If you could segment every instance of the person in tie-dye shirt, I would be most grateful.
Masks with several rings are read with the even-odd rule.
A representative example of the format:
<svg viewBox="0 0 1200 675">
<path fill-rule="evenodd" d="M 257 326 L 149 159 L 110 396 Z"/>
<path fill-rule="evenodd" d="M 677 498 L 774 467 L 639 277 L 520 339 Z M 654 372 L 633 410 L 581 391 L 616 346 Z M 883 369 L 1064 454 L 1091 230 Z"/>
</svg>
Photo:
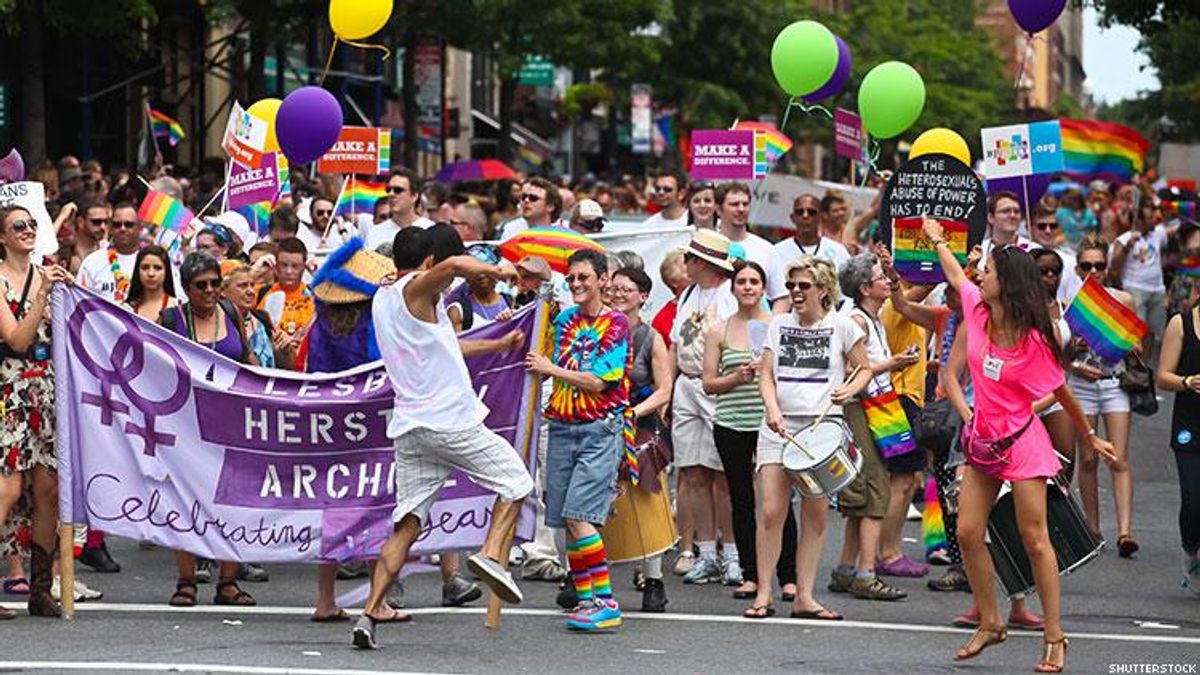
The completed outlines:
<svg viewBox="0 0 1200 675">
<path fill-rule="evenodd" d="M 605 523 L 614 496 L 613 487 L 624 447 L 623 416 L 629 405 L 628 373 L 630 366 L 629 329 L 626 315 L 604 305 L 601 291 L 610 279 L 605 254 L 583 249 L 570 256 L 567 279 L 575 305 L 560 312 L 554 321 L 555 336 L 553 359 L 536 352 L 528 354 L 526 365 L 533 372 L 553 379 L 553 390 L 545 413 L 549 421 L 545 497 L 547 527 L 566 527 L 568 561 L 579 604 L 568 618 L 567 625 L 571 630 L 590 631 L 619 627 L 622 614 L 613 597 L 603 540 L 596 527 Z"/>
</svg>

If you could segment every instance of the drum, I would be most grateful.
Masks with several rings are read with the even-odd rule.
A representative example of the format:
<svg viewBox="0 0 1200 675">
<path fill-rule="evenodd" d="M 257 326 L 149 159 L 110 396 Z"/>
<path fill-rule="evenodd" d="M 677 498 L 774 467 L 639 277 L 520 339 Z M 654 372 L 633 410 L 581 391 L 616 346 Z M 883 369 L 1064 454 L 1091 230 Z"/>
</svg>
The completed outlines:
<svg viewBox="0 0 1200 675">
<path fill-rule="evenodd" d="M 1094 537 L 1088 528 L 1086 518 L 1067 484 L 1055 479 L 1047 482 L 1047 524 L 1050 542 L 1056 555 L 1060 574 L 1067 574 L 1089 562 L 1098 555 L 1105 542 Z M 1030 562 L 1023 545 L 1016 519 L 1015 506 L 1011 490 L 1006 483 L 990 515 L 987 531 L 987 544 L 993 560 L 997 577 L 1010 598 L 1031 593 L 1036 588 Z"/>
<path fill-rule="evenodd" d="M 783 468 L 792 478 L 803 496 L 815 498 L 833 495 L 847 486 L 855 479 L 862 465 L 863 458 L 855 445 L 849 432 L 840 420 L 825 419 L 798 432 L 792 437 L 795 442 L 785 441 L 782 459 Z"/>
<path fill-rule="evenodd" d="M 633 487 L 627 480 L 622 482 L 623 492 L 614 502 L 607 521 L 600 529 L 609 563 L 636 561 L 664 552 L 673 546 L 678 539 L 666 481 L 666 475 L 663 471 L 651 479 L 659 482 L 659 489 L 654 492 L 638 487 Z"/>
</svg>

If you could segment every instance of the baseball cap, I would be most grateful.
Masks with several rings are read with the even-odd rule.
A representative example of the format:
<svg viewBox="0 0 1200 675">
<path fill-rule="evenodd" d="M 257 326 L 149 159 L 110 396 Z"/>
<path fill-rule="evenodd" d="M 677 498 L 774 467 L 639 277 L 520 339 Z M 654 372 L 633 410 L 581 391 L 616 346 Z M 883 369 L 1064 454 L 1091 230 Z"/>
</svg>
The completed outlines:
<svg viewBox="0 0 1200 675">
<path fill-rule="evenodd" d="M 542 279 L 545 281 L 549 281 L 551 277 L 551 269 L 547 261 L 540 257 L 534 256 L 527 256 L 516 262 L 516 267 Z"/>
</svg>

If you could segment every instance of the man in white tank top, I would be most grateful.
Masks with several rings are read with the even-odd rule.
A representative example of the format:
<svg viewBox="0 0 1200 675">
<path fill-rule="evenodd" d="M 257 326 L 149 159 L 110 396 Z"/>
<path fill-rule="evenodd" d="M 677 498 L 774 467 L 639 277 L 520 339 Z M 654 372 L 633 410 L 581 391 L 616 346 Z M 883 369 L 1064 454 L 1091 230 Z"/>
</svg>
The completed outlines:
<svg viewBox="0 0 1200 675">
<path fill-rule="evenodd" d="M 521 592 L 500 562 L 508 553 L 502 549 L 504 536 L 514 527 L 522 502 L 535 486 L 522 459 L 512 446 L 482 424 L 489 411 L 475 393 L 463 356 L 512 349 L 524 344 L 519 330 L 501 339 L 460 344 L 440 299 L 455 277 L 486 275 L 499 280 L 515 281 L 516 273 L 513 267 L 490 265 L 465 254 L 458 234 L 450 225 L 438 225 L 426 230 L 407 227 L 395 236 L 393 254 L 399 280 L 393 285 L 380 289 L 373 301 L 373 322 L 380 352 L 396 395 L 387 433 L 394 441 L 397 503 L 393 513 L 394 530 L 381 550 L 364 611 L 353 630 L 353 645 L 368 649 L 375 647 L 374 631 L 376 620 L 386 620 L 382 612 L 386 592 L 401 570 L 408 553 L 452 469 L 461 469 L 476 483 L 497 494 L 489 529 L 482 551 L 468 559 L 468 565 L 500 598 L 515 604 L 522 600 Z"/>
</svg>

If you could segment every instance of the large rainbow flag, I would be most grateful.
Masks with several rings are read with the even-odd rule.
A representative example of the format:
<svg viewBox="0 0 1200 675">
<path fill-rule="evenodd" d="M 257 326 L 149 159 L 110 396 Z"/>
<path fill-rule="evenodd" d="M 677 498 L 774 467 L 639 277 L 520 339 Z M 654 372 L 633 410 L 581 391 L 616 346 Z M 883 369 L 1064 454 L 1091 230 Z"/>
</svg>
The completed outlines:
<svg viewBox="0 0 1200 675">
<path fill-rule="evenodd" d="M 157 110 L 151 109 L 149 110 L 152 133 L 157 138 L 164 138 L 173 147 L 186 137 L 184 130 L 180 123 L 171 117 Z"/>
<path fill-rule="evenodd" d="M 1145 156 L 1149 148 L 1149 142 L 1135 130 L 1122 125 L 1091 120 L 1086 120 L 1060 119 L 1064 157 L 1064 171 L 1076 177 L 1107 177 L 1127 181 L 1136 173 L 1141 173 L 1145 167 Z"/>
<path fill-rule="evenodd" d="M 1111 363 L 1117 363 L 1148 334 L 1148 328 L 1135 312 L 1119 302 L 1095 278 L 1089 277 L 1068 308 L 1065 317 L 1074 335 L 1081 337 L 1100 357 Z"/>
<path fill-rule="evenodd" d="M 1184 276 L 1193 277 L 1200 277 L 1200 255 L 1185 255 L 1180 259 L 1176 269 L 1177 273 Z"/>
<path fill-rule="evenodd" d="M 937 284 L 946 280 L 940 264 L 936 250 L 927 236 L 922 232 L 922 218 L 897 218 L 893 220 L 892 252 L 895 269 L 905 280 L 915 284 Z M 946 242 L 960 263 L 966 265 L 968 250 L 968 224 L 964 222 L 938 219 L 943 228 Z"/>
<path fill-rule="evenodd" d="M 387 196 L 386 182 L 372 182 L 358 179 L 351 176 L 348 182 L 348 186 L 344 187 L 335 207 L 335 216 L 349 217 L 353 214 L 373 214 L 375 204 L 379 199 Z"/>
<path fill-rule="evenodd" d="M 164 230 L 178 233 L 183 232 L 194 217 L 193 213 L 178 200 L 164 193 L 153 190 L 149 190 L 139 209 L 138 216 L 140 220 L 157 225 Z"/>
<path fill-rule="evenodd" d="M 916 450 L 915 439 L 908 419 L 894 390 L 890 389 L 863 399 L 862 404 L 868 424 L 878 450 L 883 457 L 888 458 Z"/>
</svg>

